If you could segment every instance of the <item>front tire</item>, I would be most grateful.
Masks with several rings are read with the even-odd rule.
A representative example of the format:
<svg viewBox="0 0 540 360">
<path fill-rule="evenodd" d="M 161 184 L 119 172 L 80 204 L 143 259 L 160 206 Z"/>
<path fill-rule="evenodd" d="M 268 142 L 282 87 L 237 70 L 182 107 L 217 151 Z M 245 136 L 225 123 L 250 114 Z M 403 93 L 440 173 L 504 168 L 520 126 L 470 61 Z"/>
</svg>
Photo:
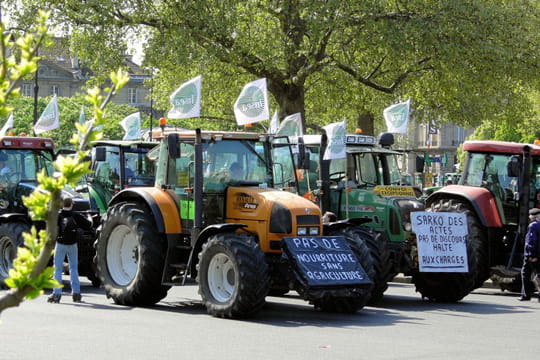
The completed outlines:
<svg viewBox="0 0 540 360">
<path fill-rule="evenodd" d="M 110 206 L 102 222 L 102 230 L 96 243 L 96 250 L 98 274 L 107 296 L 113 299 L 115 303 L 123 305 L 146 306 L 152 305 L 158 302 L 166 296 L 169 286 L 163 286 L 161 283 L 165 260 L 167 245 L 162 235 L 158 233 L 150 210 L 140 203 L 121 203 Z"/>
<path fill-rule="evenodd" d="M 353 313 L 361 309 L 367 304 L 371 297 L 373 285 L 369 285 L 353 289 L 352 296 L 348 296 L 332 295 L 332 290 L 328 290 L 328 295 L 313 301 L 315 308 L 328 312 Z M 332 232 L 328 235 L 335 236 L 343 236 L 347 241 L 352 251 L 369 278 L 373 281 L 377 277 L 376 270 L 375 259 L 373 258 L 369 247 L 367 244 L 366 238 L 371 236 L 363 227 L 347 227 Z"/>
<path fill-rule="evenodd" d="M 265 302 L 265 298 L 269 290 L 269 271 L 264 255 L 253 237 L 245 234 L 230 232 L 211 236 L 203 246 L 199 257 L 197 281 L 199 285 L 199 292 L 209 314 L 217 317 L 232 318 L 242 318 L 250 316 L 262 308 Z"/>
<path fill-rule="evenodd" d="M 22 222 L 14 222 L 10 223 L 4 223 L 0 224 L 0 286 L 5 287 L 5 280 L 9 275 L 9 271 L 12 267 L 17 254 L 17 248 L 24 245 L 24 239 L 22 233 L 30 231 L 29 225 Z"/>
<path fill-rule="evenodd" d="M 441 273 L 418 272 L 412 275 L 412 281 L 416 287 L 416 291 L 421 293 L 422 297 L 432 301 L 449 302 L 454 302 L 459 301 L 475 289 L 481 286 L 489 277 L 489 270 L 487 252 L 487 240 L 485 230 L 472 209 L 465 203 L 461 201 L 452 199 L 444 202 L 433 203 L 429 211 L 462 213 L 466 215 L 468 227 L 467 253 L 468 261 L 468 273 Z"/>
</svg>

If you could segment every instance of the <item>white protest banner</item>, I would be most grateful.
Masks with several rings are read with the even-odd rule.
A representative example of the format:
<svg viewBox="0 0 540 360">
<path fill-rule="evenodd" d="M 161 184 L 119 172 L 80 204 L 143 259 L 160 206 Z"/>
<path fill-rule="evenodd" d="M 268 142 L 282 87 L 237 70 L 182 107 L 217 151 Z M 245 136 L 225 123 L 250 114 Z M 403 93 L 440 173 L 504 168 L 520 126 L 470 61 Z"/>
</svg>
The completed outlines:
<svg viewBox="0 0 540 360">
<path fill-rule="evenodd" d="M 275 134 L 278 130 L 280 125 L 279 120 L 278 111 L 276 110 L 273 115 L 270 122 L 269 131 L 270 134 Z"/>
<path fill-rule="evenodd" d="M 172 109 L 168 112 L 167 117 L 173 119 L 191 118 L 200 116 L 201 100 L 201 75 L 197 76 L 181 85 L 177 90 L 170 95 L 170 101 L 172 105 Z"/>
<path fill-rule="evenodd" d="M 34 126 L 34 130 L 35 134 L 39 134 L 43 132 L 55 129 L 59 127 L 59 111 L 57 102 L 57 98 L 56 93 L 46 107 Z"/>
<path fill-rule="evenodd" d="M 141 138 L 141 124 L 140 111 L 135 113 L 131 114 L 124 118 L 119 124 L 125 129 L 125 134 L 122 140 L 133 140 Z"/>
<path fill-rule="evenodd" d="M 383 114 L 387 126 L 388 132 L 393 133 L 407 133 L 409 116 L 410 99 L 405 102 L 395 104 L 384 109 Z"/>
<path fill-rule="evenodd" d="M 302 123 L 301 113 L 294 113 L 284 118 L 276 132 L 276 136 L 290 136 L 294 137 L 303 136 L 303 132 Z"/>
<path fill-rule="evenodd" d="M 4 137 L 9 129 L 13 128 L 14 119 L 13 114 L 14 113 L 11 113 L 8 119 L 0 131 L 0 137 Z"/>
<path fill-rule="evenodd" d="M 346 158 L 346 153 L 345 138 L 346 134 L 345 125 L 345 121 L 333 123 L 323 127 L 327 133 L 328 141 L 328 145 L 325 151 L 323 159 L 328 160 L 342 158 Z"/>
<path fill-rule="evenodd" d="M 411 217 L 413 230 L 416 234 L 417 241 L 420 272 L 468 272 L 467 246 L 468 228 L 466 215 L 462 213 L 440 212 L 412 212 Z"/>
<path fill-rule="evenodd" d="M 261 121 L 268 120 L 269 116 L 268 100 L 267 91 L 266 78 L 262 78 L 245 85 L 234 105 L 234 111 L 236 119 L 238 125 L 244 125 Z"/>
</svg>

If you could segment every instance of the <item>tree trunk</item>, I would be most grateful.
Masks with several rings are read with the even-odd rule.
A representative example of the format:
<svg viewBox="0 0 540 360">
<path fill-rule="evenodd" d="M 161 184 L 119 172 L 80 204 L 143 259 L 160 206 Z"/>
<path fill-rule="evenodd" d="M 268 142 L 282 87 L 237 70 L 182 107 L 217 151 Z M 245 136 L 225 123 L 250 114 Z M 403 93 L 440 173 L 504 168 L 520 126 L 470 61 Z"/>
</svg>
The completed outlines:
<svg viewBox="0 0 540 360">
<path fill-rule="evenodd" d="M 362 129 L 362 133 L 366 135 L 370 135 L 374 136 L 374 116 L 372 113 L 368 112 L 364 112 L 364 113 L 359 114 L 357 120 L 357 128 L 358 128 Z"/>
<path fill-rule="evenodd" d="M 268 90 L 273 95 L 279 106 L 278 113 L 279 119 L 283 120 L 286 116 L 297 113 L 301 113 L 303 131 L 305 132 L 306 128 L 305 110 L 304 85 L 286 84 L 280 81 L 273 81 L 269 78 L 268 83 Z"/>
</svg>

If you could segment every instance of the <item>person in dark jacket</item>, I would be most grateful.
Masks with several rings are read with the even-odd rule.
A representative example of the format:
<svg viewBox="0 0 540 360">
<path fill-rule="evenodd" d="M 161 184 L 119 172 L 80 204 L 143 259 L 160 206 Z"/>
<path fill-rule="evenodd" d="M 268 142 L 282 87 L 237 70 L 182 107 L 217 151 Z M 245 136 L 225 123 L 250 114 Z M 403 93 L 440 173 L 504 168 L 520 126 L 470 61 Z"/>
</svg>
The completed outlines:
<svg viewBox="0 0 540 360">
<path fill-rule="evenodd" d="M 520 301 L 526 301 L 530 300 L 534 292 L 534 285 L 531 280 L 531 276 L 535 270 L 538 274 L 540 249 L 540 209 L 536 208 L 529 209 L 529 217 L 531 221 L 528 227 L 525 239 L 524 258 L 521 274 L 522 280 L 522 285 L 521 296 L 517 299 Z"/>
<path fill-rule="evenodd" d="M 78 234 L 84 229 L 91 229 L 92 225 L 92 221 L 89 216 L 72 210 L 73 206 L 73 201 L 71 197 L 67 197 L 63 199 L 63 209 L 60 211 L 58 219 L 58 236 L 56 242 L 54 256 L 54 279 L 62 284 L 63 261 L 67 255 L 69 265 L 71 289 L 72 289 L 72 298 L 74 302 L 80 302 L 82 298 L 80 291 L 80 283 L 78 277 L 78 246 L 77 248 Z M 55 288 L 52 295 L 48 298 L 48 302 L 59 303 L 61 298 L 61 288 Z"/>
</svg>

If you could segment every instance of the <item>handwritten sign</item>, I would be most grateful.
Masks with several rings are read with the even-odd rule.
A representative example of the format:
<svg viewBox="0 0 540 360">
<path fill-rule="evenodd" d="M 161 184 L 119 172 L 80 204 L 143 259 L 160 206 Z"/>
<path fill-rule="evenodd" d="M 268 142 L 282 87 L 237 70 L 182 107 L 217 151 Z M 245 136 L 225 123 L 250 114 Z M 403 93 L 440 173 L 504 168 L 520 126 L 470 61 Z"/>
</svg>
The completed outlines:
<svg viewBox="0 0 540 360">
<path fill-rule="evenodd" d="M 419 262 L 420 272 L 468 272 L 467 249 L 466 243 L 468 235 L 468 228 L 466 215 L 461 213 L 441 212 L 412 212 L 411 217 L 413 230 L 416 234 L 418 249 Z"/>
<path fill-rule="evenodd" d="M 306 282 L 308 286 L 353 285 L 371 284 L 371 281 L 360 264 L 354 253 L 351 250 L 343 236 L 332 236 L 326 237 L 284 237 L 284 245 L 285 252 L 295 265 L 295 269 L 303 278 Z"/>
<path fill-rule="evenodd" d="M 374 193 L 383 196 L 406 196 L 415 197 L 415 193 L 413 188 L 409 186 L 383 186 L 379 185 L 381 186 L 376 186 L 373 190 Z"/>
</svg>

